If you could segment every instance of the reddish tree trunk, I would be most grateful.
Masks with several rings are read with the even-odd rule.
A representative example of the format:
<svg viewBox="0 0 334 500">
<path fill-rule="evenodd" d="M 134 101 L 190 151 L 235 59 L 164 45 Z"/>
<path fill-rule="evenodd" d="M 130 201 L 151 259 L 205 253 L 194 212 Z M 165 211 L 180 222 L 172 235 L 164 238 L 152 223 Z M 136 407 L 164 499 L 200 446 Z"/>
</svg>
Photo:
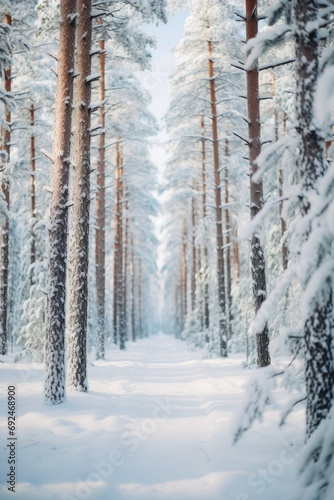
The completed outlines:
<svg viewBox="0 0 334 500">
<path fill-rule="evenodd" d="M 213 57 L 212 50 L 212 44 L 209 37 L 208 44 L 209 74 L 212 122 L 213 153 L 214 163 L 215 197 L 216 223 L 217 255 L 217 269 L 218 291 L 218 302 L 220 310 L 219 326 L 220 344 L 220 354 L 223 358 L 227 356 L 227 332 L 226 309 L 225 274 L 224 249 L 223 231 L 221 186 L 220 171 L 219 149 L 218 138 L 218 127 L 216 101 L 216 92 Z"/>
<path fill-rule="evenodd" d="M 73 95 L 74 57 L 75 45 L 75 26 L 76 0 L 62 0 L 60 6 L 60 15 L 61 19 L 59 41 L 58 70 L 56 99 L 55 104 L 52 177 L 49 240 L 50 251 L 48 263 L 48 290 L 46 322 L 45 353 L 45 398 L 47 403 L 54 404 L 61 403 L 65 397 L 65 315 L 66 293 L 67 246 L 68 222 L 68 193 L 70 161 L 71 131 Z"/>
<path fill-rule="evenodd" d="M 263 187 L 261 182 L 256 184 L 253 182 L 252 177 L 258 170 L 256 160 L 261 151 L 260 107 L 259 96 L 259 82 L 258 67 L 257 65 L 251 70 L 247 71 L 247 97 L 249 128 L 249 147 L 250 169 L 250 204 L 251 220 L 255 217 L 263 207 Z M 254 232 L 252 236 L 251 241 L 251 264 L 253 287 L 253 297 L 256 314 L 266 298 L 266 277 L 264 251 L 258 233 Z M 257 363 L 259 367 L 264 367 L 270 364 L 269 341 L 268 326 L 266 324 L 262 331 L 256 333 L 257 359 Z M 246 40 L 247 42 L 258 34 L 257 0 L 246 0 Z"/>
<path fill-rule="evenodd" d="M 78 18 L 76 44 L 76 71 L 78 75 L 75 80 L 75 93 L 73 149 L 72 199 L 70 251 L 70 288 L 68 328 L 68 384 L 77 391 L 87 392 L 87 318 L 88 284 L 89 242 L 90 189 L 90 133 L 91 113 L 89 108 L 91 101 L 91 83 L 89 78 L 91 74 L 91 51 L 92 33 L 91 0 L 77 0 L 77 8 Z"/>
</svg>

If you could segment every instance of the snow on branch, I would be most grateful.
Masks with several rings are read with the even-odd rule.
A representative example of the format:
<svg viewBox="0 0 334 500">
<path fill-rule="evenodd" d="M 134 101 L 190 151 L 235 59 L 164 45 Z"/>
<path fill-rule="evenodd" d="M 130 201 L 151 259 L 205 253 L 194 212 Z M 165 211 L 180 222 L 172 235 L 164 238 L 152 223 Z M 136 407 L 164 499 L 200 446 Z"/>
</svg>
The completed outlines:
<svg viewBox="0 0 334 500">
<path fill-rule="evenodd" d="M 301 477 L 298 490 L 293 498 L 295 500 L 302 498 L 312 500 L 317 500 L 319 491 L 322 493 L 321 499 L 330 500 L 334 485 L 334 477 L 333 473 L 334 467 L 334 408 L 333 406 L 326 419 L 323 420 L 308 440 L 300 458 L 300 469 Z"/>
<path fill-rule="evenodd" d="M 256 37 L 249 40 L 246 47 L 249 52 L 245 66 L 245 70 L 251 70 L 256 64 L 258 60 L 267 50 L 278 42 L 283 37 L 288 33 L 291 32 L 291 27 L 286 24 L 281 24 L 283 25 L 274 26 L 269 29 L 265 29 L 259 33 Z"/>
<path fill-rule="evenodd" d="M 260 169 L 252 177 L 252 181 L 255 183 L 259 183 L 264 175 L 273 165 L 277 165 L 278 160 L 281 158 L 286 149 L 293 150 L 296 146 L 296 139 L 293 137 L 287 135 L 282 137 L 274 143 L 266 147 L 256 159 L 256 163 Z"/>
<path fill-rule="evenodd" d="M 290 266 L 283 274 L 277 285 L 267 298 L 262 304 L 255 318 L 253 325 L 254 333 L 258 333 L 262 332 L 265 326 L 268 322 L 273 316 L 273 314 L 279 303 L 279 299 L 285 295 L 289 288 L 296 275 L 296 271 L 294 266 Z"/>
<path fill-rule="evenodd" d="M 314 104 L 314 113 L 319 125 L 322 126 L 326 124 L 330 119 L 333 106 L 334 102 L 334 89 L 333 85 L 334 77 L 334 66 L 328 65 L 323 71 L 318 80 Z M 331 55 L 328 57 L 332 58 L 334 64 L 334 50 L 331 46 L 332 51 Z M 331 64 L 328 58 L 328 60 L 322 64 L 330 64 Z"/>
<path fill-rule="evenodd" d="M 264 412 L 267 406 L 272 402 L 273 392 L 276 387 L 275 369 L 271 366 L 258 369 L 253 373 L 245 387 L 245 392 L 247 396 L 238 410 L 238 414 L 234 415 L 233 422 L 235 422 L 234 427 L 232 430 L 233 440 L 235 444 L 249 428 L 250 429 L 254 422 L 257 420 L 261 421 Z"/>
</svg>

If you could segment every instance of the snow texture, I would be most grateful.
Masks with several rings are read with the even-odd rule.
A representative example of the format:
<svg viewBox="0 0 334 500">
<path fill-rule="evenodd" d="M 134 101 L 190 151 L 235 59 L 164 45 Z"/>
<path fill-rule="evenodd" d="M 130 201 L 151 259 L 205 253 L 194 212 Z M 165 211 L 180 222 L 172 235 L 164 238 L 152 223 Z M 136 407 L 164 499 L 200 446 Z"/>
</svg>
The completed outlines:
<svg viewBox="0 0 334 500">
<path fill-rule="evenodd" d="M 303 412 L 299 409 L 291 418 L 287 426 L 281 429 L 277 428 L 278 412 L 271 411 L 260 426 L 255 425 L 252 433 L 247 433 L 237 445 L 232 446 L 231 425 L 235 411 L 244 396 L 244 384 L 250 372 L 241 368 L 241 358 L 233 356 L 228 359 L 203 359 L 203 351 L 189 352 L 184 342 L 165 335 L 159 335 L 133 343 L 125 353 L 115 349 L 106 352 L 106 360 L 89 362 L 90 393 L 68 393 L 68 401 L 52 408 L 42 404 L 42 365 L 38 363 L 13 364 L 11 355 L 0 366 L 1 380 L 17 386 L 19 424 L 18 429 L 18 471 L 17 497 L 27 500 L 71 500 L 76 499 L 153 500 L 280 500 L 287 498 L 296 480 L 297 460 L 303 441 Z M 1 471 L 6 469 L 6 450 L 2 446 L 0 455 Z M 2 499 L 11 498 L 12 493 L 2 484 L 0 494 Z M 6 393 L 1 389 L 0 407 L 5 409 Z M 6 431 L 2 425 L 1 432 L 3 438 Z"/>
</svg>

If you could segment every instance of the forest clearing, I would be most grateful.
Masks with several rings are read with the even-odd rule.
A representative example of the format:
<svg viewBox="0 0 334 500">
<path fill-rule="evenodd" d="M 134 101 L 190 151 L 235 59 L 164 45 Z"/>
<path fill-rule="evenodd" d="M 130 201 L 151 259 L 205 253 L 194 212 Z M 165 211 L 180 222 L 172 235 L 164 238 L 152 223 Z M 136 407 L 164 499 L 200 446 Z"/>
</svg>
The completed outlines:
<svg viewBox="0 0 334 500">
<path fill-rule="evenodd" d="M 193 500 L 244 500 L 267 499 L 280 500 L 288 497 L 296 479 L 292 466 L 296 463 L 303 444 L 304 424 L 303 410 L 299 410 L 285 428 L 278 429 L 278 414 L 285 400 L 278 398 L 276 410 L 268 412 L 264 422 L 260 424 L 235 447 L 232 441 L 232 418 L 243 398 L 248 372 L 241 367 L 241 357 L 236 355 L 226 359 L 205 359 L 202 351 L 189 351 L 184 343 L 169 336 L 160 334 L 131 345 L 126 352 L 114 349 L 107 351 L 106 360 L 89 362 L 89 390 L 87 394 L 77 392 L 69 393 L 66 404 L 55 407 L 44 406 L 41 395 L 43 383 L 43 367 L 41 363 L 17 365 L 0 365 L 1 375 L 18 386 L 19 480 L 17 487 L 20 497 L 29 500 L 88 498 L 97 499 Z M 1 498 L 12 498 L 4 485 L 0 491 Z M 5 398 L 1 398 L 1 408 L 5 407 Z"/>
</svg>

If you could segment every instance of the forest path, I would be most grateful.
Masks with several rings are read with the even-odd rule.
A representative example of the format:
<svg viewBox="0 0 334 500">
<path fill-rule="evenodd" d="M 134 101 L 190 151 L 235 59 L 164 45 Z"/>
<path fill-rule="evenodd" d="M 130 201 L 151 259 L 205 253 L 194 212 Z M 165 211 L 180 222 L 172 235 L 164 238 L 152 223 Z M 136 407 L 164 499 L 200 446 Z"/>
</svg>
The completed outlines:
<svg viewBox="0 0 334 500">
<path fill-rule="evenodd" d="M 24 499 L 171 500 L 225 500 L 278 499 L 287 498 L 286 493 L 292 480 L 291 467 L 283 466 L 278 476 L 271 475 L 266 482 L 258 476 L 257 468 L 265 469 L 281 456 L 284 439 L 292 440 L 296 433 L 302 434 L 296 424 L 280 432 L 276 427 L 276 417 L 271 411 L 263 424 L 256 426 L 236 447 L 231 444 L 231 422 L 233 414 L 244 397 L 243 386 L 250 372 L 241 368 L 242 358 L 233 356 L 227 359 L 204 359 L 203 351 L 191 351 L 185 343 L 172 337 L 161 334 L 129 344 L 128 350 L 121 352 L 114 348 L 108 351 L 105 361 L 91 361 L 89 365 L 89 390 L 87 394 L 70 392 L 64 404 L 54 407 L 45 407 L 41 399 L 43 370 L 41 364 L 22 365 L 7 363 L 0 367 L 2 374 L 8 369 L 6 380 L 18 386 L 18 475 L 17 498 Z M 0 498 L 11 498 L 3 486 L 0 490 Z M 2 447 L 1 469 L 5 459 Z M 284 473 L 284 481 L 278 480 Z"/>
</svg>

